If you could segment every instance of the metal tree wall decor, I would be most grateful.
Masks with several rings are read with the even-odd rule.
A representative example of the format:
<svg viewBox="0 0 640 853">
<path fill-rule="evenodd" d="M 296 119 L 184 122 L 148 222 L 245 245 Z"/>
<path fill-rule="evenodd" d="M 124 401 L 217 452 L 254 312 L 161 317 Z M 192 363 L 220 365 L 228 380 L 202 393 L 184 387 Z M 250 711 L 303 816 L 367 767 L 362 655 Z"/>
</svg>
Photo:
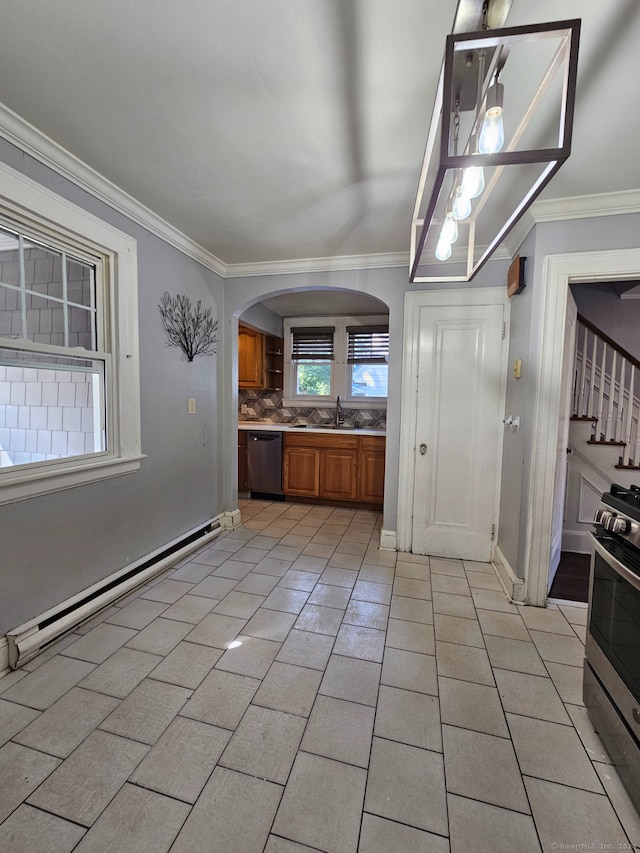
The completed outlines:
<svg viewBox="0 0 640 853">
<path fill-rule="evenodd" d="M 190 300 L 186 295 L 177 295 L 173 297 L 165 291 L 158 306 L 161 314 L 162 324 L 168 339 L 168 346 L 179 347 L 187 355 L 188 361 L 192 362 L 195 356 L 215 354 L 216 350 L 214 346 L 217 341 L 216 333 L 218 326 L 218 321 L 212 319 L 212 308 L 202 309 L 200 299 L 193 309 Z"/>
</svg>

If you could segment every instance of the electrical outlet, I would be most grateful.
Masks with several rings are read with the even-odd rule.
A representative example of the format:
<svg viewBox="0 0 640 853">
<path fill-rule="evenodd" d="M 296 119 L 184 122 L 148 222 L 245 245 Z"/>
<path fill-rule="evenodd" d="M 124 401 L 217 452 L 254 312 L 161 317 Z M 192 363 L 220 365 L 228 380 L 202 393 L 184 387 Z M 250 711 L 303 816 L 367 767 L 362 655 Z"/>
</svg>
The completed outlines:
<svg viewBox="0 0 640 853">
<path fill-rule="evenodd" d="M 188 413 L 191 414 L 195 414 L 196 412 L 196 399 L 194 398 L 189 398 L 188 401 Z"/>
<path fill-rule="evenodd" d="M 248 411 L 248 409 L 247 404 L 243 403 L 242 405 L 241 403 L 241 414 L 246 415 Z"/>
</svg>

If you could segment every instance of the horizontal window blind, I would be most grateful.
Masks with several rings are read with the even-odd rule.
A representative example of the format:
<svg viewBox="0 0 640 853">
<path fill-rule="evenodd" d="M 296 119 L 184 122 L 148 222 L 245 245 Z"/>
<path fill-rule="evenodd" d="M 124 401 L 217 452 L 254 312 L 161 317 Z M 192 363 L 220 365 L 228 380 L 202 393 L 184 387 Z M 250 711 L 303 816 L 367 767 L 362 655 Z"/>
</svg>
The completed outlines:
<svg viewBox="0 0 640 853">
<path fill-rule="evenodd" d="M 348 339 L 348 350 L 347 359 L 348 363 L 364 364 L 362 363 L 376 364 L 387 363 L 389 348 L 389 331 L 388 326 L 353 326 L 347 327 Z"/>
<path fill-rule="evenodd" d="M 299 327 L 291 329 L 292 341 L 292 360 L 334 360 L 334 335 L 335 327 Z"/>
</svg>

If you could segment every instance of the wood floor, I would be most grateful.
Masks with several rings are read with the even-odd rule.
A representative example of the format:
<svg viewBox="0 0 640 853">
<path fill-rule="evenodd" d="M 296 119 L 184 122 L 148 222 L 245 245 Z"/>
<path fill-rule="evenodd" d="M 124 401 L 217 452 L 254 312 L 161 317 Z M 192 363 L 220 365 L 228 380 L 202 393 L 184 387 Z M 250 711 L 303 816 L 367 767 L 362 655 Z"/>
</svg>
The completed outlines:
<svg viewBox="0 0 640 853">
<path fill-rule="evenodd" d="M 586 603 L 588 599 L 589 583 L 590 555 L 563 551 L 558 569 L 549 593 L 548 597 Z"/>
</svg>

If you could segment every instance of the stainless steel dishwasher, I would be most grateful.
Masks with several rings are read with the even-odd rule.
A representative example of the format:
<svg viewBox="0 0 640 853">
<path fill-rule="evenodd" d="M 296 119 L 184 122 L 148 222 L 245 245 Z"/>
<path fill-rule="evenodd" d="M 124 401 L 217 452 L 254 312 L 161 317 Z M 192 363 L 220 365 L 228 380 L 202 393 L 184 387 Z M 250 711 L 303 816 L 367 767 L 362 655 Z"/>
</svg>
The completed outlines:
<svg viewBox="0 0 640 853">
<path fill-rule="evenodd" d="M 270 431 L 249 431 L 247 448 L 248 466 L 248 486 L 252 497 L 267 496 L 272 496 L 277 499 L 284 499 L 282 479 L 282 432 Z"/>
</svg>

